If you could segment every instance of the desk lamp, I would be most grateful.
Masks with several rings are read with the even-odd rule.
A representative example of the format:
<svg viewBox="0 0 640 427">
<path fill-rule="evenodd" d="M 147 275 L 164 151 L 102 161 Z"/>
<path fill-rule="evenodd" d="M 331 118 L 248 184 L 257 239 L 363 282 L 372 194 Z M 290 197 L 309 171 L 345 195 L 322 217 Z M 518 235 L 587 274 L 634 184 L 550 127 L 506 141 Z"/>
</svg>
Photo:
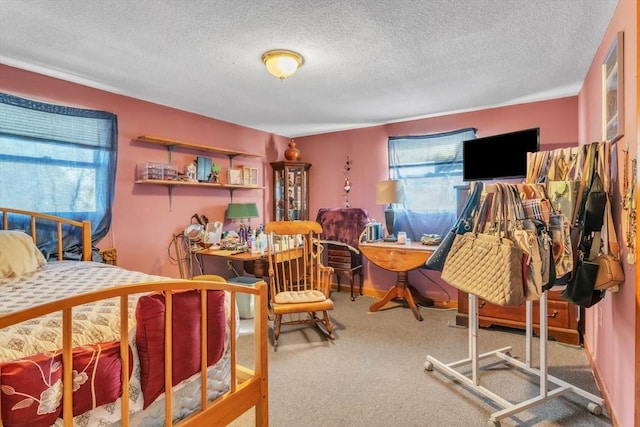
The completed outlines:
<svg viewBox="0 0 640 427">
<path fill-rule="evenodd" d="M 226 218 L 243 225 L 245 220 L 247 221 L 250 227 L 250 219 L 253 218 L 259 217 L 259 215 L 256 203 L 229 203 L 227 209 Z"/>
<path fill-rule="evenodd" d="M 246 220 L 247 224 L 246 225 L 250 227 L 250 219 L 253 218 L 259 217 L 259 215 L 256 203 L 229 203 L 227 209 L 226 218 L 231 220 L 239 226 L 238 234 L 242 243 L 246 243 L 248 236 L 244 221 Z"/>
<path fill-rule="evenodd" d="M 387 180 L 385 181 L 378 182 L 376 189 L 376 204 L 387 204 L 387 207 L 385 211 L 385 222 L 388 235 L 384 240 L 386 241 L 393 242 L 398 241 L 394 234 L 395 222 L 395 213 L 393 208 L 393 204 L 398 203 L 402 203 L 403 199 L 403 191 L 402 182 L 398 180 Z"/>
</svg>

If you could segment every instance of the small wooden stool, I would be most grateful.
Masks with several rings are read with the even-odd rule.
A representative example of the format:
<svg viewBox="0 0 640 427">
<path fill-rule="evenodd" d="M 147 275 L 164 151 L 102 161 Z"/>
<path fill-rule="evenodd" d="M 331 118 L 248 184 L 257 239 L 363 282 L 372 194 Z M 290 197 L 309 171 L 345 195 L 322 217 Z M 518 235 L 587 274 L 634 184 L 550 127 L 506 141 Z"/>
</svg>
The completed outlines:
<svg viewBox="0 0 640 427">
<path fill-rule="evenodd" d="M 341 289 L 341 277 L 345 277 L 350 281 L 351 301 L 355 301 L 354 290 L 354 276 L 359 275 L 359 294 L 362 295 L 363 277 L 363 269 L 362 254 L 354 252 L 349 246 L 330 243 L 327 246 L 327 265 L 333 268 L 336 275 L 338 293 Z"/>
</svg>

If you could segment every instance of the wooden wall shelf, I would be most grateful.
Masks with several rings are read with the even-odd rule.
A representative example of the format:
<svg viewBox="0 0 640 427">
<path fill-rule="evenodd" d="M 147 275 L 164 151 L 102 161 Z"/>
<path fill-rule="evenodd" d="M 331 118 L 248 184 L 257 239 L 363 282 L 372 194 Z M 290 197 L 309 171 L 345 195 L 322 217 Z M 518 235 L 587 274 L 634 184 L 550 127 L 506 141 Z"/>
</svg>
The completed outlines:
<svg viewBox="0 0 640 427">
<path fill-rule="evenodd" d="M 135 183 L 138 184 L 165 185 L 163 186 L 184 186 L 207 187 L 212 187 L 216 188 L 233 190 L 238 189 L 264 189 L 264 186 L 246 185 L 236 185 L 215 183 L 195 182 L 184 181 L 174 180 L 153 180 L 149 179 L 147 180 L 136 180 Z"/>
<path fill-rule="evenodd" d="M 262 158 L 262 155 L 235 150 L 214 147 L 161 137 L 149 135 L 142 135 L 133 139 L 133 141 L 165 147 L 169 154 L 169 163 L 171 163 L 171 153 L 175 150 L 191 151 L 196 152 L 214 154 L 228 157 L 230 169 L 233 167 L 233 158 L 238 156 L 243 157 L 253 157 Z M 208 182 L 197 182 L 174 180 L 146 179 L 134 180 L 135 184 L 148 185 L 159 185 L 168 187 L 170 209 L 172 201 L 172 191 L 174 187 L 179 186 L 204 187 L 209 188 L 225 189 L 230 191 L 231 199 L 233 198 L 233 191 L 239 189 L 244 190 L 265 189 L 265 186 L 228 184 Z"/>
<path fill-rule="evenodd" d="M 252 157 L 264 157 L 257 154 L 234 150 L 219 148 L 172 139 L 149 135 L 143 135 L 135 138 L 134 140 L 139 142 L 163 146 L 170 152 L 176 149 L 210 153 L 228 156 L 231 159 L 237 156 Z"/>
</svg>

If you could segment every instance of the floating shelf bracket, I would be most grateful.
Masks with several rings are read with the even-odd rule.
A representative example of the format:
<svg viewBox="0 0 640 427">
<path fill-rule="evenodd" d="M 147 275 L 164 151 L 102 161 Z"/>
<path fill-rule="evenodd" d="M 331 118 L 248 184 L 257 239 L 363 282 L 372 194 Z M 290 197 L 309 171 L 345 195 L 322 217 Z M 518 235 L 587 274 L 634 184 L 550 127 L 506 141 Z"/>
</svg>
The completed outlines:
<svg viewBox="0 0 640 427">
<path fill-rule="evenodd" d="M 167 187 L 168 191 L 169 201 L 169 212 L 172 212 L 172 194 L 174 185 L 168 185 Z"/>
<path fill-rule="evenodd" d="M 239 154 L 228 154 L 230 168 L 233 168 L 233 159 Z"/>
<path fill-rule="evenodd" d="M 166 148 L 168 152 L 168 163 L 172 164 L 172 153 L 176 145 L 167 145 Z"/>
</svg>

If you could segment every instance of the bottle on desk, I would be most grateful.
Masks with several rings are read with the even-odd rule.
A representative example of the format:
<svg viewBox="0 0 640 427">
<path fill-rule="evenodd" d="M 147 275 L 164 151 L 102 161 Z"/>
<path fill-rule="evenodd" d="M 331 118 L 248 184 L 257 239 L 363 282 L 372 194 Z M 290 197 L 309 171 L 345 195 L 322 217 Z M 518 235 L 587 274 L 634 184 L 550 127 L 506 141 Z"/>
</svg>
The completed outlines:
<svg viewBox="0 0 640 427">
<path fill-rule="evenodd" d="M 253 231 L 249 225 L 246 230 L 246 244 L 249 251 L 251 251 L 252 245 L 254 240 L 253 239 L 254 236 L 252 236 Z"/>
<path fill-rule="evenodd" d="M 263 233 L 255 233 L 255 235 L 252 239 L 252 245 L 250 251 L 255 254 L 264 255 L 266 251 L 267 247 L 267 236 Z"/>
<path fill-rule="evenodd" d="M 247 241 L 247 230 L 243 223 L 242 225 L 241 223 L 238 233 L 239 239 L 239 243 L 242 245 L 246 243 Z"/>
<path fill-rule="evenodd" d="M 247 243 L 249 251 L 253 253 L 257 253 L 260 251 L 259 246 L 259 238 L 260 234 L 257 233 L 256 230 L 252 230 L 248 237 L 248 241 Z"/>
</svg>

